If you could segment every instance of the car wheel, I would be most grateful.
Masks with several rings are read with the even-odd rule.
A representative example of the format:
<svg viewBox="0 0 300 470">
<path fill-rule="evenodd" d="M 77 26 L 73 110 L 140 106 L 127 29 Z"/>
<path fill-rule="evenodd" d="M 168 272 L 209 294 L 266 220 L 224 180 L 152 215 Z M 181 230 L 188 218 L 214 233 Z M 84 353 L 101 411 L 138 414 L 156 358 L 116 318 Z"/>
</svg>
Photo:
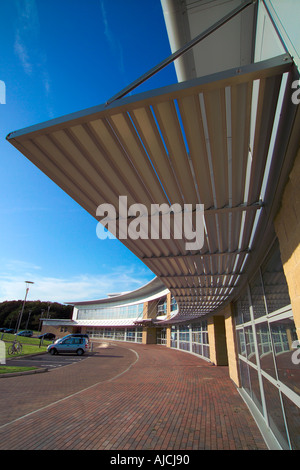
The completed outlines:
<svg viewBox="0 0 300 470">
<path fill-rule="evenodd" d="M 53 347 L 50 351 L 50 354 L 53 355 L 57 354 L 57 350 L 54 348 Z"/>
<path fill-rule="evenodd" d="M 84 354 L 84 350 L 83 349 L 79 349 L 75 352 L 78 353 L 76 354 L 80 356 Z"/>
</svg>

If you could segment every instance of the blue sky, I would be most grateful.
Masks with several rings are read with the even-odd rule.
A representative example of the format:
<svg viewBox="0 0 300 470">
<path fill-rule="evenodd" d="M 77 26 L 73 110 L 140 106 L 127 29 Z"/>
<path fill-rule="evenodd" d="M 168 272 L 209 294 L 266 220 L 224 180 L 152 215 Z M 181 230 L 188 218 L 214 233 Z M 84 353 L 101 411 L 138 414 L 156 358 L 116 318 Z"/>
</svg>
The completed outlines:
<svg viewBox="0 0 300 470">
<path fill-rule="evenodd" d="M 152 279 L 154 275 L 129 251 L 117 240 L 99 240 L 96 235 L 96 221 L 21 154 L 5 140 L 6 135 L 10 132 L 104 102 L 169 55 L 170 49 L 163 17 L 160 0 L 0 0 L 0 80 L 6 84 L 5 104 L 0 104 L 0 154 L 1 164 L 0 209 L 1 224 L 0 237 L 0 301 L 25 298 L 25 280 L 34 281 L 27 298 L 63 302 L 102 298 L 108 293 L 135 289 Z M 138 88 L 138 92 L 174 83 L 176 79 L 173 65 L 169 67 Z"/>
</svg>

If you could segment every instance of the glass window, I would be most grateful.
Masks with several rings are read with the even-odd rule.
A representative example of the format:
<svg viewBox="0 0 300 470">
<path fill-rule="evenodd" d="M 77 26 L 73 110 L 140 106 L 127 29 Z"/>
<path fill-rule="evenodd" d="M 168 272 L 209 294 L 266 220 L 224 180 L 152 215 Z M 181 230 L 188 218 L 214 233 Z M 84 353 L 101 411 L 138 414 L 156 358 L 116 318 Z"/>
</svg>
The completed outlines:
<svg viewBox="0 0 300 470">
<path fill-rule="evenodd" d="M 298 406 L 297 406 L 283 394 L 282 394 L 287 425 L 292 449 L 296 450 L 300 450 L 300 411 Z"/>
<path fill-rule="evenodd" d="M 165 296 L 163 299 L 159 301 L 157 308 L 157 315 L 163 315 L 167 314 L 167 299 Z"/>
<path fill-rule="evenodd" d="M 176 326 L 172 326 L 171 329 L 171 347 L 176 348 L 177 346 L 177 328 Z"/>
<path fill-rule="evenodd" d="M 246 344 L 245 340 L 244 329 L 243 328 L 239 328 L 237 331 L 237 337 L 238 351 L 241 355 L 246 357 L 247 353 L 246 352 Z"/>
<path fill-rule="evenodd" d="M 278 242 L 276 242 L 272 248 L 268 257 L 249 285 L 250 291 L 246 289 L 234 305 L 236 329 L 242 387 L 249 395 L 258 409 L 262 414 L 266 413 L 264 417 L 283 449 L 300 449 L 300 411 L 296 394 L 300 396 L 300 350 L 293 317 L 290 307 L 290 298 L 281 260 Z M 262 408 L 263 398 L 267 409 Z M 253 318 L 249 315 L 253 310 Z M 247 292 L 251 293 L 248 300 Z"/>
<path fill-rule="evenodd" d="M 174 297 L 172 295 L 171 300 L 171 312 L 172 312 L 178 309 L 178 306 L 176 301 Z"/>
<path fill-rule="evenodd" d="M 266 402 L 267 412 L 269 425 L 275 436 L 279 442 L 281 446 L 285 449 L 289 449 L 288 439 L 287 436 L 283 413 L 282 406 L 278 389 L 272 384 L 267 380 L 263 377 L 263 381 L 264 393 Z"/>
<path fill-rule="evenodd" d="M 203 356 L 209 359 L 210 358 L 210 354 L 209 347 L 208 345 L 203 345 Z"/>
<path fill-rule="evenodd" d="M 182 341 L 189 341 L 190 334 L 189 329 L 187 326 L 180 326 L 179 329 L 179 340 Z"/>
<path fill-rule="evenodd" d="M 261 397 L 260 386 L 259 382 L 258 371 L 253 367 L 249 365 L 249 372 L 251 387 L 251 393 L 252 399 L 261 413 L 263 413 Z"/>
<path fill-rule="evenodd" d="M 273 344 L 274 345 L 275 357 L 279 380 L 292 389 L 295 393 L 300 394 L 300 368 L 297 360 L 297 350 L 295 347 L 295 343 L 297 340 L 296 330 L 293 318 L 287 318 L 270 322 L 270 327 Z"/>
<path fill-rule="evenodd" d="M 189 344 L 190 336 L 190 331 L 188 326 L 182 325 L 183 326 L 179 326 L 179 349 L 186 350 L 184 351 L 189 351 L 190 349 L 190 342 Z"/>
<path fill-rule="evenodd" d="M 127 329 L 127 333 L 126 340 L 129 341 L 134 342 L 135 340 L 135 329 Z"/>
<path fill-rule="evenodd" d="M 203 355 L 203 346 L 200 344 L 196 343 L 192 343 L 192 352 L 198 355 Z"/>
<path fill-rule="evenodd" d="M 157 329 L 156 333 L 157 335 L 157 344 L 166 345 L 166 328 L 161 328 L 163 329 Z"/>
<path fill-rule="evenodd" d="M 193 324 L 191 333 L 192 335 L 192 352 L 199 355 L 209 358 L 209 349 L 208 338 L 207 325 L 207 321 L 201 321 L 201 322 Z"/>
<path fill-rule="evenodd" d="M 73 341 L 72 338 L 69 338 L 61 342 L 61 344 L 72 344 Z"/>
<path fill-rule="evenodd" d="M 118 340 L 124 340 L 125 332 L 125 330 L 123 329 L 116 329 L 115 334 L 115 339 Z"/>
<path fill-rule="evenodd" d="M 200 327 L 194 327 L 192 331 L 192 342 L 195 343 L 201 344 L 202 342 L 202 331 Z"/>
<path fill-rule="evenodd" d="M 239 299 L 235 302 L 234 306 L 235 310 L 235 316 L 236 324 L 238 325 L 250 321 L 250 311 L 248 295 L 247 290 L 244 290 Z"/>
<path fill-rule="evenodd" d="M 269 329 L 269 326 L 267 322 L 257 324 L 256 327 L 255 325 L 259 359 L 260 357 L 260 365 L 263 370 L 275 379 L 277 378 L 276 376 L 274 360 L 272 346 L 271 337 Z"/>
<path fill-rule="evenodd" d="M 248 360 L 249 360 L 255 364 L 257 363 L 256 359 L 255 348 L 253 331 L 252 326 L 249 326 L 244 328 L 245 336 L 246 348 L 247 356 Z"/>
<path fill-rule="evenodd" d="M 79 309 L 77 315 L 77 319 L 87 319 L 91 320 L 96 319 L 107 319 L 134 318 L 138 318 L 142 314 L 143 310 L 143 303 L 138 303 L 140 304 L 117 306 L 100 306 L 96 308 L 84 309 Z"/>
<path fill-rule="evenodd" d="M 136 342 L 141 343 L 142 341 L 143 333 L 143 329 L 141 328 L 137 328 L 136 331 Z"/>
<path fill-rule="evenodd" d="M 254 319 L 259 318 L 266 315 L 266 311 L 264 298 L 263 287 L 262 285 L 260 271 L 258 271 L 255 277 L 250 284 L 251 298 L 252 305 L 253 309 Z"/>
<path fill-rule="evenodd" d="M 179 344 L 179 349 L 186 351 L 189 351 L 190 350 L 190 346 L 189 342 L 184 341 L 180 341 Z"/>
<path fill-rule="evenodd" d="M 242 360 L 240 360 L 240 371 L 242 386 L 245 391 L 251 396 L 251 390 L 249 374 L 249 366 Z"/>
<path fill-rule="evenodd" d="M 276 241 L 274 248 L 273 248 L 269 257 L 266 261 L 262 267 L 262 272 L 264 287 L 265 296 L 267 305 L 268 313 L 271 313 L 277 310 L 290 304 L 290 299 L 288 291 L 288 288 L 283 270 L 278 243 Z"/>
</svg>

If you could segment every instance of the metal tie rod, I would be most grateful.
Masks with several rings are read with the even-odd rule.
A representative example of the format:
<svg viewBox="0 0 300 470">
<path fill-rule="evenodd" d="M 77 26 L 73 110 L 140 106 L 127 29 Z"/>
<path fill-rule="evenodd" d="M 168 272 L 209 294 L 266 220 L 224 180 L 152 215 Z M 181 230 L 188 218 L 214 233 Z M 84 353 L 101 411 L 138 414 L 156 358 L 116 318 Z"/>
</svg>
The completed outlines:
<svg viewBox="0 0 300 470">
<path fill-rule="evenodd" d="M 115 95 L 106 102 L 105 106 L 109 105 L 115 101 L 123 97 L 139 86 L 179 57 L 188 51 L 205 38 L 225 24 L 249 6 L 257 2 L 254 0 L 248 0 L 243 4 L 230 12 L 206 30 L 187 43 L 167 58 L 151 69 L 146 73 Z"/>
</svg>

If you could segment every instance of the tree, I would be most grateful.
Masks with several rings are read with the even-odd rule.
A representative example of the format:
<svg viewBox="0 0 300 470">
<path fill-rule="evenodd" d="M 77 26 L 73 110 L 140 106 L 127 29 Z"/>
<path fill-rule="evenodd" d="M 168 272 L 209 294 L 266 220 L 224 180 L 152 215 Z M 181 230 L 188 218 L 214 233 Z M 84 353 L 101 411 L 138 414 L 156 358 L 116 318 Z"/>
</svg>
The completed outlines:
<svg viewBox="0 0 300 470">
<path fill-rule="evenodd" d="M 24 310 L 20 327 L 21 329 L 25 329 L 28 320 L 28 329 L 34 330 L 38 330 L 41 317 L 55 319 L 57 318 L 70 319 L 72 315 L 73 307 L 69 305 L 66 305 L 55 302 L 49 302 L 37 300 L 38 301 L 27 301 Z M 23 300 L 15 300 L 13 301 L 7 301 L 0 303 L 0 327 L 12 328 L 16 327 L 19 314 L 22 308 Z"/>
</svg>

